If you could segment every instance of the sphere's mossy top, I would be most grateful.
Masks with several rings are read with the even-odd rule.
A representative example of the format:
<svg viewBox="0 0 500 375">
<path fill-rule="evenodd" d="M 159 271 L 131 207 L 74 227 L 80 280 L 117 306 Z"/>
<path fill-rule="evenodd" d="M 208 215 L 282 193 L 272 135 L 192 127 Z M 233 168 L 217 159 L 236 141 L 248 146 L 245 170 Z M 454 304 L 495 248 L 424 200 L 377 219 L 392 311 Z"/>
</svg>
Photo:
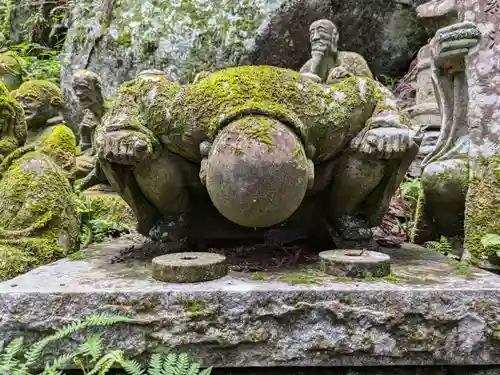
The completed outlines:
<svg viewBox="0 0 500 375">
<path fill-rule="evenodd" d="M 17 99 L 23 98 L 27 98 L 37 100 L 45 104 L 49 104 L 57 108 L 62 108 L 64 105 L 64 101 L 62 93 L 59 87 L 53 83 L 49 81 L 43 80 L 34 80 L 25 82 L 14 92 L 13 96 Z"/>
<path fill-rule="evenodd" d="M 314 83 L 293 70 L 267 66 L 242 66 L 218 71 L 200 80 L 194 84 L 182 87 L 161 76 L 151 77 L 140 77 L 121 86 L 106 123 L 125 129 L 134 129 L 146 134 L 150 133 L 167 144 L 172 151 L 194 161 L 200 162 L 199 143 L 208 137 L 213 139 L 220 129 L 242 114 L 260 114 L 274 118 L 295 129 L 305 143 L 314 145 L 325 160 L 331 151 L 339 149 L 361 130 L 378 105 L 382 105 L 385 94 L 376 81 L 365 77 L 351 77 L 330 86 Z"/>
<path fill-rule="evenodd" d="M 486 248 L 482 246 L 481 239 L 487 234 L 500 234 L 500 155 L 498 154 L 490 158 L 485 158 L 480 160 L 474 171 L 475 175 L 470 182 L 470 187 L 466 203 L 465 228 L 465 247 L 473 257 L 484 260 L 488 260 L 498 266 L 500 266 L 500 260 L 496 255 L 496 250 L 492 248 Z"/>
<path fill-rule="evenodd" d="M 78 248 L 79 241 L 80 221 L 76 206 L 76 198 L 68 180 L 66 171 L 56 161 L 57 157 L 52 158 L 48 153 L 50 148 L 50 155 L 60 155 L 66 152 L 65 130 L 60 127 L 55 127 L 50 134 L 45 134 L 40 142 L 22 148 L 11 154 L 0 166 L 1 177 L 0 182 L 0 238 L 0 280 L 8 279 L 39 266 L 61 258 Z"/>
<path fill-rule="evenodd" d="M 17 54 L 11 51 L 0 53 L 0 79 L 5 85 L 9 91 L 17 89 L 22 82 L 22 68 L 20 60 Z"/>
</svg>

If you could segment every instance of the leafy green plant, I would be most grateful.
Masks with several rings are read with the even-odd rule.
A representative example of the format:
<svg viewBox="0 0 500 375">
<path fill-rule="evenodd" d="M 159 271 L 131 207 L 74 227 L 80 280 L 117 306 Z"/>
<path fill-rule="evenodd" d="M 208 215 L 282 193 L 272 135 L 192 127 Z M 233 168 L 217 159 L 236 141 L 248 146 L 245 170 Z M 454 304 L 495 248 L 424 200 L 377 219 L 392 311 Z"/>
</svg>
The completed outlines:
<svg viewBox="0 0 500 375">
<path fill-rule="evenodd" d="M 190 361 L 188 355 L 184 353 L 180 354 L 171 353 L 165 356 L 160 354 L 152 354 L 148 368 L 144 369 L 136 360 L 125 358 L 124 352 L 120 350 L 114 350 L 104 353 L 102 338 L 100 334 L 87 335 L 86 340 L 73 351 L 63 354 L 46 364 L 45 368 L 40 375 L 65 375 L 60 370 L 73 364 L 81 368 L 85 375 L 107 375 L 113 367 L 120 367 L 129 375 L 211 375 L 211 368 L 200 370 L 200 365 Z M 34 367 L 41 361 L 45 349 L 50 345 L 67 338 L 85 329 L 102 326 L 109 326 L 122 322 L 128 322 L 132 320 L 126 317 L 106 314 L 92 316 L 84 320 L 78 320 L 59 329 L 55 333 L 36 342 L 29 348 L 25 350 L 23 337 L 14 339 L 6 346 L 0 346 L 0 375 L 34 375 Z"/>
<path fill-rule="evenodd" d="M 58 51 L 42 47 L 36 44 L 23 43 L 21 44 L 11 46 L 10 49 L 14 51 L 18 54 L 24 73 L 24 80 L 37 80 L 41 79 L 50 81 L 58 84 L 60 79 L 60 72 L 61 66 Z"/>
<path fill-rule="evenodd" d="M 496 256 L 500 258 L 500 235 L 496 234 L 486 234 L 481 238 L 481 242 L 482 246 L 486 249 L 491 249 L 496 252 Z"/>
<path fill-rule="evenodd" d="M 423 191 L 421 186 L 421 182 L 419 178 L 413 178 L 407 176 L 399 188 L 399 195 L 402 199 L 408 203 L 413 213 L 411 219 L 405 222 L 403 226 L 409 234 L 409 240 L 411 243 L 415 243 L 417 232 L 423 204 Z"/>
<path fill-rule="evenodd" d="M 452 253 L 453 249 L 453 247 L 451 243 L 445 236 L 441 236 L 439 240 L 440 241 L 429 241 L 425 243 L 426 247 L 447 256 L 447 255 Z"/>
</svg>

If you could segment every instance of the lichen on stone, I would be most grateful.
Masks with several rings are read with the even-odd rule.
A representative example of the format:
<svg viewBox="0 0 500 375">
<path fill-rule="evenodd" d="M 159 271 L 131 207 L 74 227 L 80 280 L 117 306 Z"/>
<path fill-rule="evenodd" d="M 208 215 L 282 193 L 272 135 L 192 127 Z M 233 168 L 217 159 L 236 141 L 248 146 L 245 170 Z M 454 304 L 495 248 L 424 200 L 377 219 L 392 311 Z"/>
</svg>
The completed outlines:
<svg viewBox="0 0 500 375">
<path fill-rule="evenodd" d="M 56 108 L 62 108 L 64 104 L 64 101 L 62 93 L 59 87 L 53 83 L 49 81 L 43 80 L 31 80 L 23 83 L 15 92 L 14 96 L 16 99 L 23 98 L 28 98 L 38 100 L 45 104 L 53 105 Z"/>
<path fill-rule="evenodd" d="M 496 253 L 495 249 L 484 247 L 481 243 L 481 239 L 487 234 L 500 234 L 500 153 L 491 157 L 480 159 L 474 167 L 474 175 L 469 184 L 469 190 L 466 203 L 465 228 L 465 247 L 473 257 L 482 260 L 486 260 L 495 265 L 500 266 L 500 260 Z"/>
</svg>

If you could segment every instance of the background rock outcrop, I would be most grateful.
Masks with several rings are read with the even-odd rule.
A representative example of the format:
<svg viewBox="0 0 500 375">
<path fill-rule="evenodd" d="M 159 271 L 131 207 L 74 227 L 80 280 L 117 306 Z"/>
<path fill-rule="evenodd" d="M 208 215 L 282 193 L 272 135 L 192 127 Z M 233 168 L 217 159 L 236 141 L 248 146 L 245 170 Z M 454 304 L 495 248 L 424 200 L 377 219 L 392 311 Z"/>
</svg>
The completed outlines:
<svg viewBox="0 0 500 375">
<path fill-rule="evenodd" d="M 76 69 L 85 68 L 100 74 L 104 82 L 105 96 L 112 97 L 119 83 L 134 77 L 138 71 L 154 67 L 168 72 L 173 79 L 186 82 L 193 78 L 196 72 L 237 65 L 254 64 L 266 64 L 297 69 L 309 58 L 308 30 L 310 23 L 320 18 L 329 18 L 338 25 L 340 33 L 340 48 L 361 53 L 367 60 L 376 75 L 400 76 L 404 74 L 412 57 L 427 40 L 427 32 L 417 24 L 416 14 L 410 1 L 392 0 L 316 0 L 312 1 L 300 0 L 219 0 L 215 1 L 197 0 L 155 1 L 123 0 L 119 2 L 95 0 L 81 0 L 71 8 L 71 21 L 63 52 L 62 87 L 72 112 L 71 121 L 76 122 L 80 116 L 75 111 L 76 105 L 71 90 L 71 76 Z"/>
</svg>

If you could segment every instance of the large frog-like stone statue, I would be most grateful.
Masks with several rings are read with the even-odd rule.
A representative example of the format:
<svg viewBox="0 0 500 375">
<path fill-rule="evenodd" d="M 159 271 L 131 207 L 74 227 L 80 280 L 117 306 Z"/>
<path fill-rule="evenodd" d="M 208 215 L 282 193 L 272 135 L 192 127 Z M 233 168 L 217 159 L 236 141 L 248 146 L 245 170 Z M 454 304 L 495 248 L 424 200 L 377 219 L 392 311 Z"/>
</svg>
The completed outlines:
<svg viewBox="0 0 500 375">
<path fill-rule="evenodd" d="M 76 209 L 75 198 L 67 176 L 72 166 L 65 163 L 59 163 L 62 155 L 75 154 L 76 140 L 69 127 L 58 125 L 45 130 L 37 140 L 23 147 L 27 135 L 27 128 L 22 108 L 16 100 L 3 95 L 0 99 L 1 124 L 0 129 L 0 153 L 3 161 L 0 165 L 0 246 L 0 280 L 5 280 L 36 267 L 64 257 L 69 253 L 77 249 L 79 244 L 79 216 Z"/>
<path fill-rule="evenodd" d="M 317 82 L 332 83 L 338 80 L 352 75 L 373 78 L 371 71 L 365 59 L 357 53 L 344 51 L 338 51 L 337 45 L 338 45 L 339 34 L 336 25 L 329 20 L 323 19 L 315 22 L 310 25 L 311 59 L 306 62 L 300 70 L 303 75 Z"/>
<path fill-rule="evenodd" d="M 111 185 L 131 207 L 138 218 L 140 232 L 146 235 L 161 221 L 173 222 L 174 217 L 192 218 L 201 226 L 207 227 L 220 215 L 240 229 L 269 228 L 291 221 L 298 215 L 298 225 L 307 226 L 313 232 L 318 232 L 317 223 L 329 222 L 333 228 L 334 237 L 349 241 L 365 240 L 371 236 L 369 228 L 377 225 L 386 211 L 391 197 L 403 178 L 418 149 L 408 118 L 400 114 L 391 93 L 372 78 L 351 76 L 331 85 L 318 84 L 294 71 L 270 66 L 243 66 L 215 72 L 190 85 L 182 86 L 159 74 L 146 74 L 122 85 L 112 106 L 97 131 L 95 140 L 101 167 Z"/>
</svg>

